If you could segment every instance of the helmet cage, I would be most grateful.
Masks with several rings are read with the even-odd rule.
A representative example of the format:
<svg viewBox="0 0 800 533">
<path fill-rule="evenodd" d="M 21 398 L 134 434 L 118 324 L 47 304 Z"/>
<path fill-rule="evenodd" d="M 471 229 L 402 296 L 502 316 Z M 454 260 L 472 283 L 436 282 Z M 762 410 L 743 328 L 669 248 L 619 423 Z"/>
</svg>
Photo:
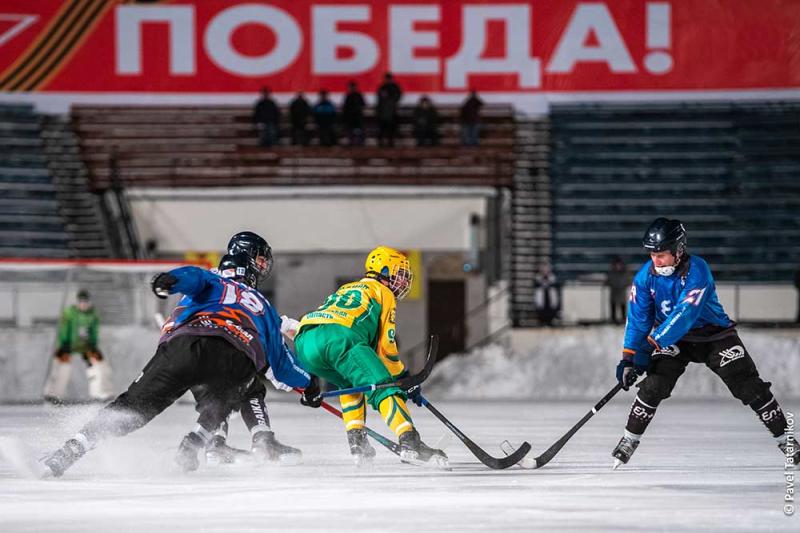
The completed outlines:
<svg viewBox="0 0 800 533">
<path fill-rule="evenodd" d="M 389 288 L 394 294 L 397 299 L 400 300 L 404 299 L 410 291 L 411 286 L 413 282 L 413 274 L 408 266 L 407 262 L 398 268 L 396 273 L 389 278 Z"/>
<path fill-rule="evenodd" d="M 271 248 L 265 239 L 253 232 L 245 231 L 235 235 L 229 240 L 227 254 L 245 253 L 253 260 L 253 264 L 258 276 L 259 281 L 266 280 L 271 274 L 274 264 L 274 260 L 271 252 Z"/>
</svg>

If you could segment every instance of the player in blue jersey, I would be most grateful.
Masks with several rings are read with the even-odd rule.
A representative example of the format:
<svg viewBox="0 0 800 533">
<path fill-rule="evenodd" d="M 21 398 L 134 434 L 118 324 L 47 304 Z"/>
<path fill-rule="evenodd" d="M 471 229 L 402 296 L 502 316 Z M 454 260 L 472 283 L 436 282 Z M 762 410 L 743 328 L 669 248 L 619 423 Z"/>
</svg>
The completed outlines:
<svg viewBox="0 0 800 533">
<path fill-rule="evenodd" d="M 318 395 L 318 387 L 307 372 L 299 365 L 283 341 L 280 331 L 281 319 L 269 303 L 255 288 L 261 269 L 253 259 L 245 253 L 224 256 L 221 265 L 233 260 L 232 278 L 227 278 L 193 266 L 182 267 L 157 275 L 152 282 L 152 289 L 160 298 L 178 292 L 184 295 L 169 320 L 165 323 L 156 353 L 129 388 L 104 408 L 71 439 L 45 459 L 44 463 L 53 475 L 59 476 L 102 439 L 110 435 L 121 436 L 142 427 L 173 403 L 192 387 L 203 385 L 209 397 L 201 407 L 198 430 L 186 435 L 180 446 L 189 452 L 179 454 L 186 459 L 192 451 L 195 456 L 205 445 L 207 438 L 225 419 L 254 381 L 257 373 L 271 369 L 276 379 L 290 386 L 311 389 L 310 394 Z"/>
<path fill-rule="evenodd" d="M 776 440 L 781 450 L 797 461 L 800 456 L 796 443 L 788 440 L 786 432 L 786 420 L 780 406 L 770 390 L 771 384 L 760 377 L 755 364 L 738 335 L 733 321 L 727 316 L 718 299 L 713 276 L 707 263 L 702 258 L 687 254 L 686 232 L 680 221 L 659 217 L 648 227 L 643 239 L 643 246 L 652 258 L 638 272 L 631 287 L 622 359 L 616 369 L 616 377 L 625 390 L 635 383 L 639 375 L 646 372 L 646 376 L 638 385 L 638 393 L 631 408 L 624 435 L 611 454 L 615 459 L 614 468 L 628 462 L 661 401 L 670 397 L 671 391 L 689 363 L 703 363 L 721 378 L 736 399 L 751 407 Z"/>
<path fill-rule="evenodd" d="M 261 380 L 256 380 L 245 393 L 240 403 L 234 410 L 240 412 L 242 420 L 251 436 L 250 453 L 227 445 L 228 424 L 227 419 L 216 429 L 206 445 L 206 459 L 209 464 L 234 463 L 240 457 L 253 457 L 262 462 L 279 461 L 283 464 L 298 464 L 302 459 L 302 454 L 299 449 L 280 443 L 276 438 L 272 430 L 266 403 L 266 388 Z M 227 253 L 233 255 L 245 252 L 255 263 L 259 270 L 257 284 L 266 280 L 270 275 L 274 262 L 270 245 L 262 236 L 249 231 L 243 231 L 232 236 L 227 245 Z M 195 398 L 198 412 L 202 412 L 205 403 L 213 399 L 205 385 L 198 385 L 190 389 Z M 178 455 L 179 461 L 189 470 L 197 467 L 196 455 L 191 449 L 181 448 Z M 299 323 L 282 315 L 281 320 L 281 333 L 291 339 Z M 214 270 L 226 277 L 230 277 L 228 270 L 237 266 L 223 262 Z M 268 368 L 265 375 L 281 390 L 292 389 L 274 378 L 272 370 Z M 187 452 L 186 461 L 181 460 L 181 452 Z"/>
</svg>

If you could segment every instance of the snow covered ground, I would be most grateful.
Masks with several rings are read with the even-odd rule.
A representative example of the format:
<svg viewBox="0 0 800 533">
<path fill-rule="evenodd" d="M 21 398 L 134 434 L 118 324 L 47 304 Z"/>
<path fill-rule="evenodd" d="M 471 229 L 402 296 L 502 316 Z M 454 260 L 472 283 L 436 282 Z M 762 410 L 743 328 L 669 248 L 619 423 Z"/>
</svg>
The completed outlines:
<svg viewBox="0 0 800 533">
<path fill-rule="evenodd" d="M 782 456 L 753 412 L 734 401 L 683 401 L 674 399 L 664 403 L 629 467 L 612 472 L 610 452 L 622 431 L 632 394 L 623 392 L 586 425 L 549 465 L 539 470 L 491 471 L 476 461 L 455 437 L 447 448 L 454 471 L 440 472 L 399 464 L 396 457 L 380 447 L 376 463 L 371 470 L 357 470 L 350 462 L 340 422 L 327 412 L 302 407 L 289 395 L 284 402 L 272 402 L 271 417 L 281 440 L 304 449 L 305 463 L 294 467 L 207 467 L 186 476 L 172 466 L 172 455 L 182 435 L 191 427 L 194 414 L 190 405 L 174 405 L 145 428 L 124 438 L 110 440 L 91 452 L 61 479 L 37 480 L 21 478 L 5 460 L 0 460 L 0 531 L 7 533 L 26 531 L 310 531 L 453 532 L 474 531 L 799 531 L 800 517 L 783 515 L 785 484 Z M 491 453 L 498 455 L 501 440 L 530 441 L 535 455 L 542 452 L 590 408 L 591 402 L 443 401 L 436 406 Z M 38 453 L 60 444 L 90 416 L 97 406 L 59 408 L 30 406 L 0 406 L 0 436 L 22 438 Z M 427 412 L 414 410 L 423 438 L 433 444 L 446 429 Z M 248 440 L 240 420 L 232 423 L 231 442 L 244 447 Z M 371 426 L 386 433 L 378 417 L 370 414 Z M 784 409 L 800 413 L 798 402 L 787 402 Z"/>
</svg>

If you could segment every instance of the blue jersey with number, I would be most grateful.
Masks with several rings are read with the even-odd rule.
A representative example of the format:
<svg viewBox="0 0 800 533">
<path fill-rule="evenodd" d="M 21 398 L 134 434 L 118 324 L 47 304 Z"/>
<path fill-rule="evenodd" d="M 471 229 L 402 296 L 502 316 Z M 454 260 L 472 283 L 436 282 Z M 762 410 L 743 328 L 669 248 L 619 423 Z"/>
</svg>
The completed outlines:
<svg viewBox="0 0 800 533">
<path fill-rule="evenodd" d="M 291 351 L 285 344 L 280 330 L 281 318 L 263 295 L 251 287 L 197 267 L 187 266 L 169 271 L 178 281 L 169 292 L 185 294 L 162 328 L 160 344 L 180 335 L 217 336 L 224 338 L 251 358 L 258 372 L 269 366 L 277 380 L 293 387 L 305 388 L 309 384 L 310 376 L 299 364 Z"/>
<path fill-rule="evenodd" d="M 709 326 L 727 328 L 735 325 L 726 314 L 717 297 L 714 280 L 708 264 L 699 256 L 689 256 L 671 276 L 661 276 L 655 272 L 652 261 L 648 261 L 639 271 L 635 277 L 630 291 L 624 348 L 637 353 L 651 352 L 652 348 L 646 339 L 649 334 L 662 348 L 676 343 L 692 330 Z"/>
</svg>

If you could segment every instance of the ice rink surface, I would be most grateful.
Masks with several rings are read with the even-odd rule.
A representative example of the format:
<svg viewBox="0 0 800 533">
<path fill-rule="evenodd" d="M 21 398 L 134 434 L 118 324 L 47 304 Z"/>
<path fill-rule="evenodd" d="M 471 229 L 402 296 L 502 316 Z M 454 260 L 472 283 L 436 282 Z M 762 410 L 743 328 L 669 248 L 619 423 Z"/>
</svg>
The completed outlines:
<svg viewBox="0 0 800 533">
<path fill-rule="evenodd" d="M 272 424 L 282 442 L 303 448 L 304 464 L 295 467 L 236 465 L 224 467 L 201 466 L 201 471 L 183 475 L 173 466 L 172 456 L 183 434 L 193 426 L 194 412 L 189 404 L 173 406 L 143 429 L 124 438 L 107 440 L 59 479 L 39 480 L 22 478 L 5 459 L 0 461 L 0 532 L 93 531 L 221 531 L 395 531 L 405 533 L 483 531 L 800 531 L 800 517 L 783 515 L 785 484 L 783 458 L 769 435 L 750 410 L 734 401 L 665 401 L 629 466 L 612 472 L 610 452 L 621 435 L 632 394 L 618 396 L 585 426 L 549 465 L 539 470 L 491 471 L 479 463 L 454 436 L 447 447 L 453 472 L 437 472 L 403 464 L 380 445 L 374 468 L 360 471 L 351 463 L 340 421 L 325 411 L 305 408 L 293 402 L 271 402 Z M 547 448 L 591 407 L 591 402 L 440 402 L 437 407 L 488 452 L 498 455 L 502 439 L 531 442 L 535 456 Z M 99 407 L 1 406 L 0 434 L 23 439 L 36 454 L 60 445 Z M 447 430 L 429 413 L 418 408 L 412 412 L 425 441 L 434 444 Z M 240 420 L 233 420 L 230 442 L 243 448 L 250 441 Z M 387 433 L 378 415 L 370 412 L 369 426 Z M 790 401 L 783 408 L 795 413 Z"/>
</svg>

